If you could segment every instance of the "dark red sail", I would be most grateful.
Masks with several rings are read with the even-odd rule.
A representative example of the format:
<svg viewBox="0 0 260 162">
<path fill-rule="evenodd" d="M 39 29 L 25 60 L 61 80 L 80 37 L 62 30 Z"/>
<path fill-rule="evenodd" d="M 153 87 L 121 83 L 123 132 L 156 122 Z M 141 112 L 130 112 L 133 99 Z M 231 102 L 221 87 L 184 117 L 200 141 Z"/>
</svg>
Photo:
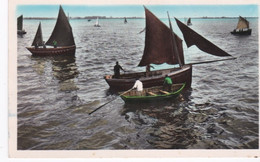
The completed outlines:
<svg viewBox="0 0 260 162">
<path fill-rule="evenodd" d="M 32 46 L 37 46 L 35 45 L 42 46 L 43 44 L 42 31 L 41 27 L 41 23 L 40 22 L 35 36 L 33 41 Z"/>
<path fill-rule="evenodd" d="M 17 30 L 22 30 L 23 28 L 23 15 L 22 15 L 18 17 L 17 20 Z"/>
<path fill-rule="evenodd" d="M 61 6 L 60 7 L 59 12 L 56 24 L 52 33 L 49 39 L 46 43 L 46 45 L 53 45 L 53 41 L 55 41 L 57 42 L 57 46 L 68 46 L 75 45 L 74 39 L 72 31 L 72 29 L 69 22 L 67 17 L 64 12 Z"/>
<path fill-rule="evenodd" d="M 185 41 L 188 47 L 193 46 L 191 45 L 196 45 L 199 49 L 207 53 L 217 56 L 232 56 L 230 55 L 215 45 L 200 35 L 187 26 L 177 19 L 175 17 L 176 22 L 183 34 L 184 38 Z"/>
<path fill-rule="evenodd" d="M 177 54 L 174 53 L 173 42 L 173 38 L 171 33 L 172 31 L 154 15 L 149 10 L 145 8 L 146 22 L 146 28 L 145 45 L 144 52 L 141 60 L 138 66 L 145 66 L 152 63 L 153 64 L 160 64 L 164 63 L 171 64 L 178 64 Z M 184 61 L 183 56 L 182 41 L 178 36 L 174 34 L 176 39 L 177 47 L 179 55 L 182 55 L 182 62 Z"/>
</svg>

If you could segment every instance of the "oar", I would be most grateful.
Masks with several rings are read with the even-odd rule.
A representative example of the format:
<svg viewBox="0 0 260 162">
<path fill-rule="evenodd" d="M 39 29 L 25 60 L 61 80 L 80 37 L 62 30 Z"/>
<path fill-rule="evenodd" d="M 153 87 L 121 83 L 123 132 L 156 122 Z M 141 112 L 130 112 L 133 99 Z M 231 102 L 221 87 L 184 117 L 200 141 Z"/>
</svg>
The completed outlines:
<svg viewBox="0 0 260 162">
<path fill-rule="evenodd" d="M 89 115 L 90 115 L 99 109 L 111 102 L 117 99 L 117 97 L 114 99 L 113 99 L 110 101 L 100 106 L 94 110 L 89 113 Z M 132 88 L 130 89 L 119 95 L 119 96 L 123 95 L 128 92 L 132 90 Z"/>
</svg>

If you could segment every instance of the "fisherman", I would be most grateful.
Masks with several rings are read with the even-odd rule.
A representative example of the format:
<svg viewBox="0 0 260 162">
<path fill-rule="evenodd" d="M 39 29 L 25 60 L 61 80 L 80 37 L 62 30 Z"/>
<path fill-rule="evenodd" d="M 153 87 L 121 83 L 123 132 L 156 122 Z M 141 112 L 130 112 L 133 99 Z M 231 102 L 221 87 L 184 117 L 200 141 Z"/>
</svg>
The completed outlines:
<svg viewBox="0 0 260 162">
<path fill-rule="evenodd" d="M 131 88 L 134 89 L 136 88 L 137 92 L 137 95 L 140 96 L 142 95 L 143 87 L 143 83 L 138 79 L 140 78 L 136 78 L 136 80 L 134 86 Z"/>
<path fill-rule="evenodd" d="M 170 92 L 171 91 L 172 83 L 172 79 L 167 75 L 166 74 L 164 81 L 163 86 L 166 91 Z"/>
<path fill-rule="evenodd" d="M 38 43 L 35 44 L 35 49 L 38 48 Z"/>
<path fill-rule="evenodd" d="M 124 71 L 125 73 L 125 71 L 119 64 L 117 60 L 115 67 L 114 65 L 114 78 L 119 78 L 120 76 L 120 69 Z"/>
<path fill-rule="evenodd" d="M 53 42 L 54 48 L 57 48 L 57 41 L 55 39 Z"/>
<path fill-rule="evenodd" d="M 45 49 L 46 48 L 45 41 L 43 41 L 43 48 Z"/>
<path fill-rule="evenodd" d="M 150 64 L 146 65 L 146 77 L 148 77 L 151 71 L 150 68 L 154 68 L 153 69 L 155 68 L 151 65 Z"/>
</svg>

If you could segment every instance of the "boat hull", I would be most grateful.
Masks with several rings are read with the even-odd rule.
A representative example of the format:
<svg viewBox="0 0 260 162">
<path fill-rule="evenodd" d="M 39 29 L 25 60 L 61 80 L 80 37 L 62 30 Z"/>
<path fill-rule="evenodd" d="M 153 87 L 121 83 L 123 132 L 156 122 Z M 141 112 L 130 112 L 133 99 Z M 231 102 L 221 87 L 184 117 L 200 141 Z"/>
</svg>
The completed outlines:
<svg viewBox="0 0 260 162">
<path fill-rule="evenodd" d="M 173 85 L 172 87 L 174 90 L 168 94 L 158 92 L 160 91 L 158 90 L 163 90 L 163 86 L 152 87 L 150 88 L 146 88 L 143 90 L 141 95 L 137 96 L 138 95 L 132 95 L 131 96 L 131 92 L 129 92 L 124 95 L 119 96 L 127 103 L 140 102 L 150 102 L 164 100 L 168 99 L 172 99 L 178 97 L 179 95 L 185 87 L 186 84 L 184 82 L 183 84 Z M 152 92 L 157 94 L 158 95 L 149 95 L 148 92 Z M 137 91 L 133 92 L 132 93 L 134 93 L 135 94 L 136 92 Z M 159 94 L 157 93 L 161 93 Z"/>
<path fill-rule="evenodd" d="M 28 33 L 24 30 L 18 30 L 17 33 L 18 35 L 22 35 Z"/>
<path fill-rule="evenodd" d="M 118 79 L 110 75 L 107 75 L 104 77 L 109 86 L 112 91 L 123 91 L 128 90 L 132 88 L 135 82 L 135 79 L 138 77 L 143 84 L 143 87 L 146 88 L 157 86 L 159 86 L 163 84 L 166 73 L 172 80 L 174 85 L 175 84 L 182 83 L 186 83 L 186 84 L 185 88 L 189 88 L 191 87 L 192 79 L 192 65 L 185 65 L 181 68 L 176 68 L 168 69 L 153 71 L 151 72 L 151 76 L 146 76 L 145 72 L 126 74 L 120 75 L 120 78 Z"/>
<path fill-rule="evenodd" d="M 26 47 L 32 54 L 34 56 L 48 56 L 65 55 L 73 55 L 75 54 L 76 46 L 74 45 L 72 46 L 61 47 L 55 48 L 38 48 L 30 47 Z"/>
<path fill-rule="evenodd" d="M 249 29 L 245 31 L 237 31 L 235 30 L 231 32 L 231 34 L 236 35 L 251 35 L 252 29 Z"/>
</svg>

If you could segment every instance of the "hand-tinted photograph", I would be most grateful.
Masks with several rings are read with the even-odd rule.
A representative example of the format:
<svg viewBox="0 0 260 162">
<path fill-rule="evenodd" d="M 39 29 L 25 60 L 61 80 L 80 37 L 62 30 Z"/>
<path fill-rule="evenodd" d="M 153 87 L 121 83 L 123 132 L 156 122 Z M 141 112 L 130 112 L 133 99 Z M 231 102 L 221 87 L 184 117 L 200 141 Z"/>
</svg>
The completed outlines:
<svg viewBox="0 0 260 162">
<path fill-rule="evenodd" d="M 127 5 L 84 5 L 52 4 L 48 5 L 24 4 L 17 4 L 14 19 L 17 25 L 17 150 L 154 150 L 205 149 L 209 150 L 218 149 L 259 149 L 259 51 L 258 18 L 259 6 L 243 4 L 239 5 L 174 5 L 139 4 Z"/>
</svg>

